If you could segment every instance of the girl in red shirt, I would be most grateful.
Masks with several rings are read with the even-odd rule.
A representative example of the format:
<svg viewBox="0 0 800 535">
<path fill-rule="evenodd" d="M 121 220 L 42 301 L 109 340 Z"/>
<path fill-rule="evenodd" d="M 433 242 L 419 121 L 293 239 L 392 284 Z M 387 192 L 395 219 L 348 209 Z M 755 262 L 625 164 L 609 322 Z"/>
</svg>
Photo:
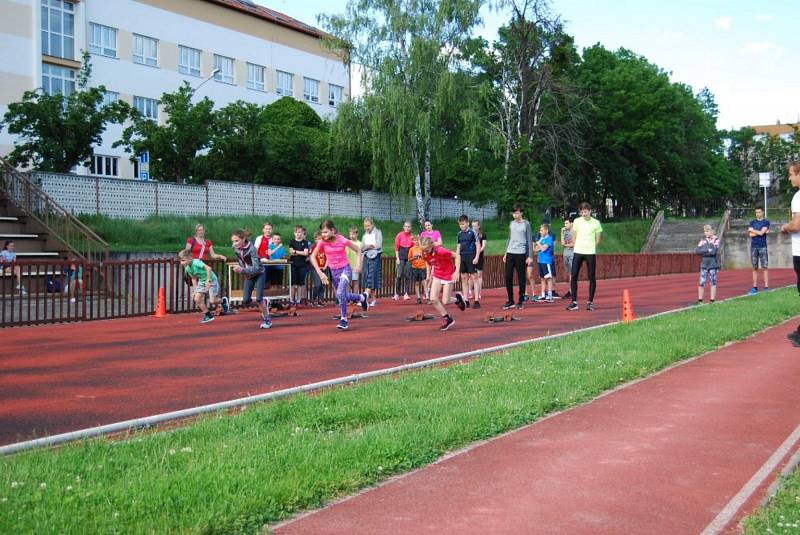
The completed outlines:
<svg viewBox="0 0 800 535">
<path fill-rule="evenodd" d="M 443 247 L 434 245 L 431 237 L 422 237 L 420 241 L 420 247 L 423 252 L 423 257 L 427 264 L 429 276 L 432 280 L 430 297 L 431 303 L 443 318 L 440 330 L 447 331 L 454 323 L 454 319 L 446 312 L 445 305 L 455 303 L 461 311 L 465 310 L 466 304 L 461 293 L 456 292 L 454 297 L 451 297 L 452 288 L 459 276 L 461 259 L 459 255 Z M 440 299 L 440 290 L 442 294 Z"/>
</svg>

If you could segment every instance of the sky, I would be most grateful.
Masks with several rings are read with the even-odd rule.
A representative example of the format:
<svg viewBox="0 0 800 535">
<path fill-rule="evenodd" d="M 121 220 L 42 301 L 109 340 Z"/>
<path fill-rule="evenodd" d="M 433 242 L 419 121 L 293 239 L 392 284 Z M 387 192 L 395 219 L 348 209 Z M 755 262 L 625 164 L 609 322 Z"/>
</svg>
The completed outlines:
<svg viewBox="0 0 800 535">
<path fill-rule="evenodd" d="M 711 90 L 719 107 L 718 128 L 728 129 L 751 125 L 800 122 L 800 35 L 796 27 L 800 17 L 800 0 L 551 0 L 551 8 L 562 18 L 567 32 L 574 37 L 579 51 L 598 42 L 612 51 L 623 47 L 643 56 L 671 74 L 672 81 L 690 85 L 696 93 L 705 86 Z M 261 4 L 283 12 L 308 24 L 317 25 L 318 13 L 343 13 L 348 0 L 256 0 Z M 484 9 L 484 25 L 475 31 L 491 42 L 497 36 L 497 29 L 508 20 L 508 15 Z"/>
</svg>

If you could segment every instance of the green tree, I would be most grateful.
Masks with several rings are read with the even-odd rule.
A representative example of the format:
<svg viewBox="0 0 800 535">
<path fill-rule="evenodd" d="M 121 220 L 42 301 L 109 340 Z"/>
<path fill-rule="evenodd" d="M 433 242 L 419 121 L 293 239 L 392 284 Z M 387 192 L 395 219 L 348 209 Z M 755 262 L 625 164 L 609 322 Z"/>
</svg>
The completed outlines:
<svg viewBox="0 0 800 535">
<path fill-rule="evenodd" d="M 728 158 L 743 178 L 745 189 L 744 199 L 750 202 L 759 202 L 762 197 L 762 191 L 759 186 L 758 179 L 758 172 L 771 172 L 774 178 L 770 190 L 770 195 L 783 197 L 787 202 L 793 189 L 787 179 L 788 175 L 786 166 L 789 161 L 800 158 L 800 128 L 793 126 L 794 134 L 785 139 L 779 136 L 762 135 L 757 137 L 754 128 L 748 127 L 726 132 L 725 136 L 728 141 Z"/>
<path fill-rule="evenodd" d="M 264 183 L 268 164 L 266 157 L 266 141 L 263 135 L 262 118 L 265 107 L 242 101 L 236 101 L 216 111 L 213 116 L 213 126 L 211 130 L 207 153 L 198 157 L 194 169 L 194 176 L 199 180 L 224 180 L 242 182 Z"/>
<path fill-rule="evenodd" d="M 82 67 L 78 74 L 76 91 L 66 95 L 60 93 L 48 94 L 40 88 L 23 93 L 22 101 L 9 104 L 8 109 L 0 126 L 7 129 L 8 133 L 19 136 L 8 159 L 12 165 L 46 171 L 67 173 L 76 165 L 88 165 L 93 153 L 92 147 L 101 143 L 107 123 L 121 123 L 127 115 L 129 108 L 126 103 L 119 101 L 103 106 L 104 95 L 106 90 L 104 86 L 88 87 L 91 76 L 91 66 L 88 53 L 84 51 Z"/>
<path fill-rule="evenodd" d="M 136 109 L 132 110 L 130 116 L 132 124 L 125 128 L 121 139 L 115 143 L 113 147 L 124 146 L 126 152 L 136 155 L 149 150 L 151 175 L 156 179 L 165 181 L 184 182 L 200 182 L 200 176 L 196 171 L 201 160 L 197 159 L 198 153 L 209 147 L 214 116 L 212 101 L 207 97 L 196 103 L 192 102 L 194 91 L 187 81 L 174 93 L 164 93 L 161 98 L 160 105 L 168 119 L 162 124 L 142 116 Z"/>
<path fill-rule="evenodd" d="M 345 16 L 322 16 L 321 21 L 335 38 L 338 48 L 347 51 L 346 61 L 353 61 L 364 66 L 363 83 L 366 95 L 349 109 L 339 114 L 337 131 L 362 129 L 363 137 L 370 149 L 372 178 L 375 184 L 397 193 L 414 193 L 418 218 L 422 221 L 430 216 L 432 166 L 447 140 L 449 132 L 445 127 L 455 110 L 459 117 L 459 127 L 476 131 L 479 116 L 469 102 L 458 102 L 455 97 L 455 74 L 458 69 L 459 51 L 468 38 L 471 30 L 479 21 L 480 0 L 434 0 L 422 2 L 415 0 L 350 0 Z"/>
</svg>

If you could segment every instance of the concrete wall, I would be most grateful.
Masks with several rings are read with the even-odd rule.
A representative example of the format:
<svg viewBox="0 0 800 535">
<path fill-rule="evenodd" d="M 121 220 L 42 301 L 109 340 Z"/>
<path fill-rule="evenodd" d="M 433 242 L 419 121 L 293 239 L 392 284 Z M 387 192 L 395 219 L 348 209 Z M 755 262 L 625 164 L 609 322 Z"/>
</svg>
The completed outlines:
<svg viewBox="0 0 800 535">
<path fill-rule="evenodd" d="M 750 254 L 750 238 L 747 233 L 747 225 L 736 224 L 724 233 L 725 249 L 725 269 L 747 268 L 751 267 Z M 790 236 L 780 234 L 779 229 L 787 221 L 780 221 L 770 220 L 771 226 L 771 231 L 768 235 L 769 268 L 792 268 L 791 240 Z"/>
</svg>

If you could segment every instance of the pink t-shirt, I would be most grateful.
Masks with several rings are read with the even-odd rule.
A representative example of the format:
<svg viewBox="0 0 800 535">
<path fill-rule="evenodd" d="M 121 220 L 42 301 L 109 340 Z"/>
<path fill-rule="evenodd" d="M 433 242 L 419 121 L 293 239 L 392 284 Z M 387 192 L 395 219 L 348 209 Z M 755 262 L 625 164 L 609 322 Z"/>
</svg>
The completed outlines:
<svg viewBox="0 0 800 535">
<path fill-rule="evenodd" d="M 346 253 L 347 248 L 352 242 L 341 235 L 337 234 L 333 241 L 320 240 L 316 243 L 320 246 L 320 250 L 326 255 L 327 261 L 327 266 L 333 269 L 340 269 L 349 265 L 348 259 Z"/>
<path fill-rule="evenodd" d="M 429 237 L 435 244 L 437 241 L 441 241 L 441 233 L 437 230 L 433 230 L 429 231 L 423 231 L 419 234 L 421 238 L 425 237 Z"/>
<path fill-rule="evenodd" d="M 398 251 L 400 247 L 409 248 L 413 246 L 412 232 L 409 232 L 402 231 L 396 235 L 395 244 L 395 250 Z"/>
<path fill-rule="evenodd" d="M 441 246 L 434 246 L 432 253 L 425 253 L 423 256 L 425 260 L 432 268 L 432 272 L 433 276 L 441 280 L 451 280 L 455 270 L 455 266 L 451 251 Z"/>
</svg>

